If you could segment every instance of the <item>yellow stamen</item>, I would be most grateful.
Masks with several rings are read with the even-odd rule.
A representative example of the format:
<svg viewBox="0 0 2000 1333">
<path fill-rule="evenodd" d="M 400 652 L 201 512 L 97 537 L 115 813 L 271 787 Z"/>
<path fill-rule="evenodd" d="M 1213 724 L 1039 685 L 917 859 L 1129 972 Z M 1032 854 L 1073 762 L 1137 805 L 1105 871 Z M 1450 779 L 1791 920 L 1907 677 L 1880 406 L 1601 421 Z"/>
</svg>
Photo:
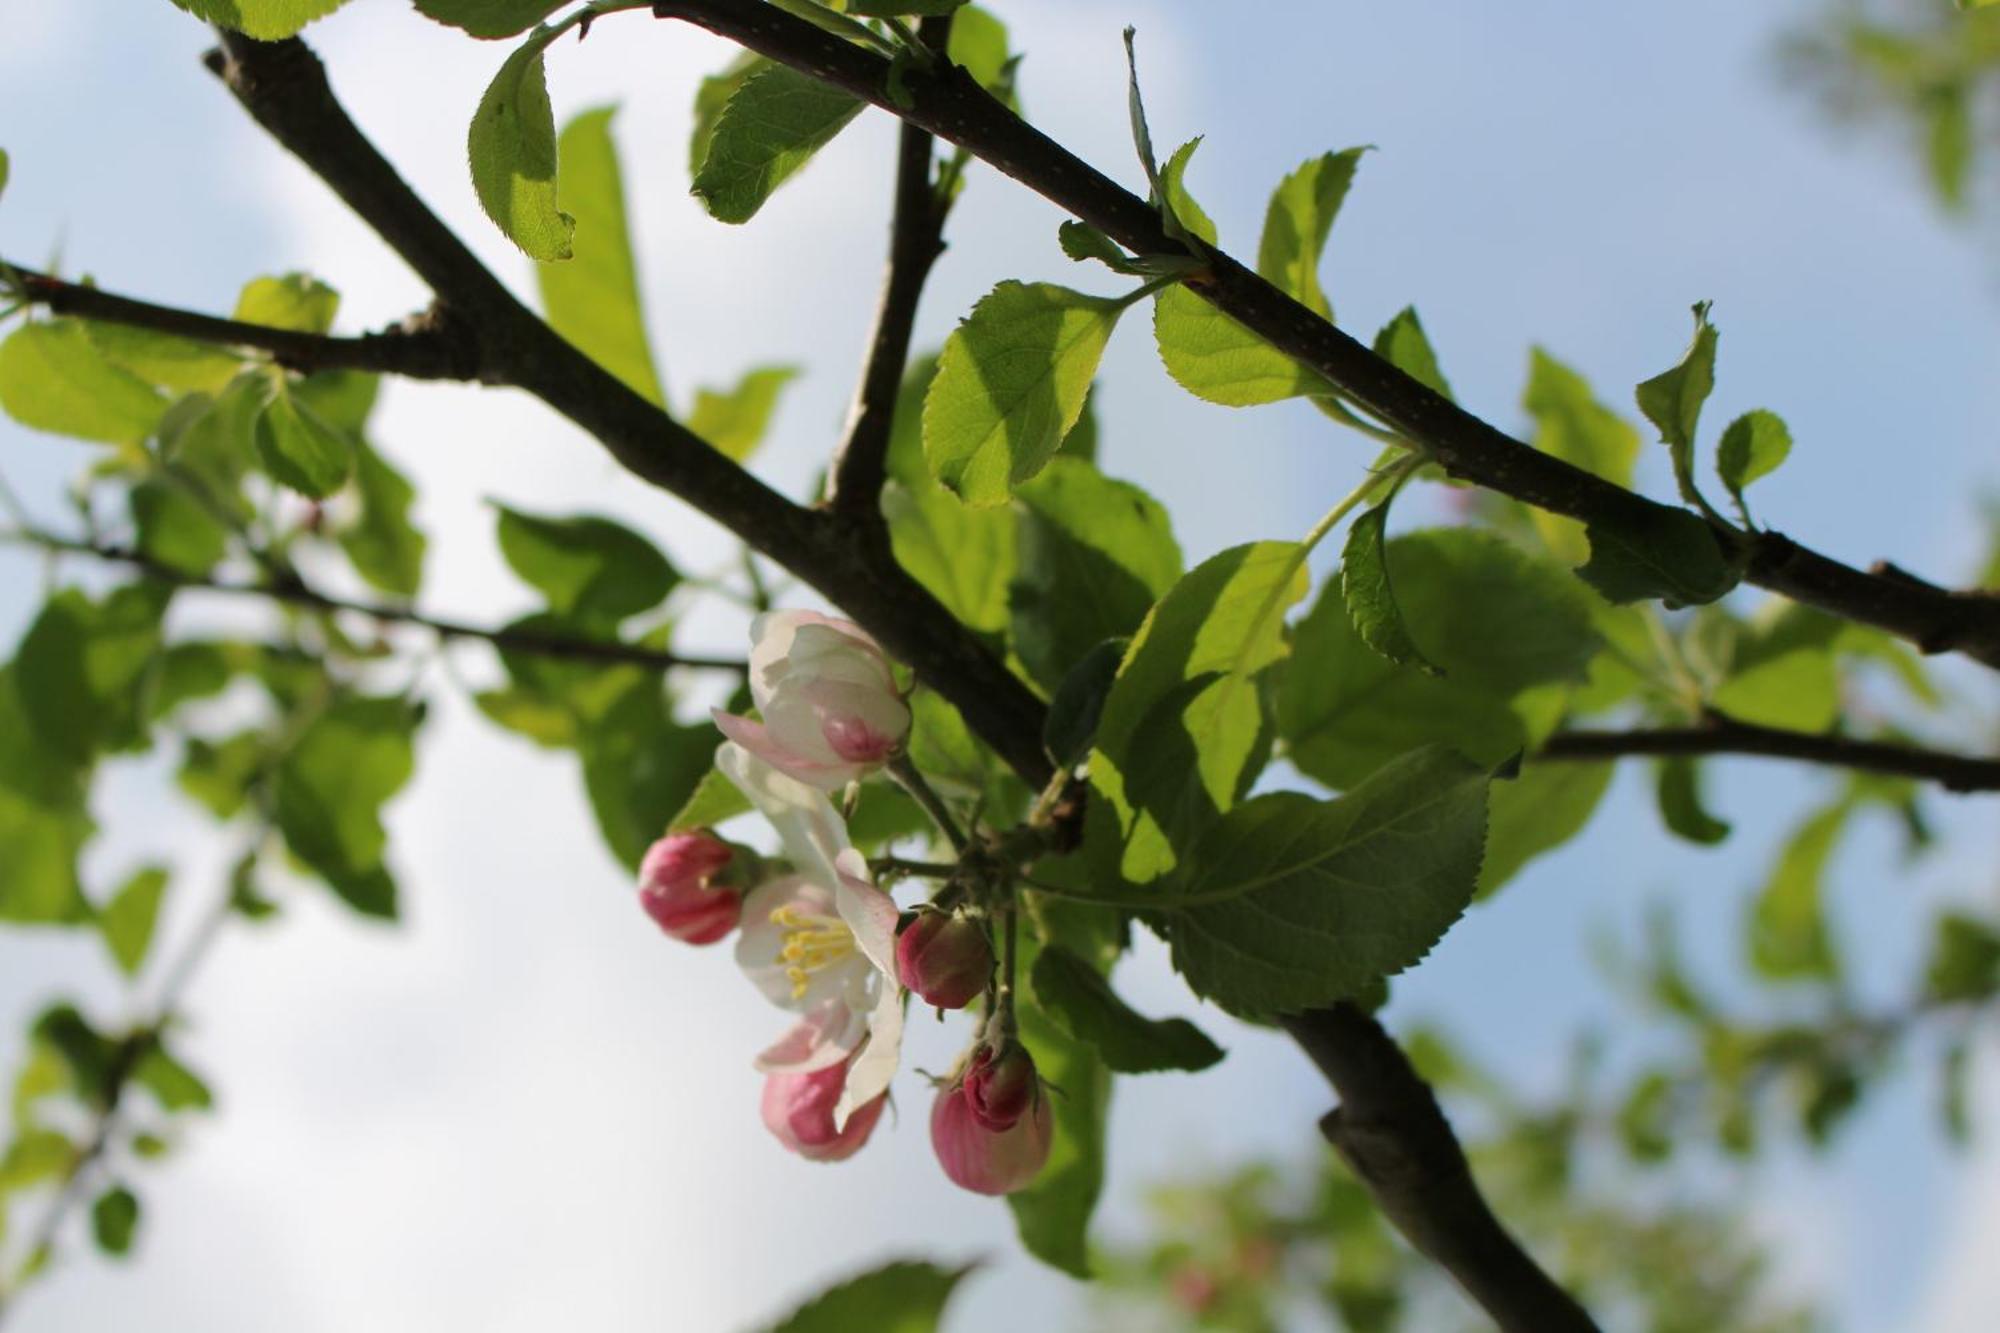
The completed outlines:
<svg viewBox="0 0 2000 1333">
<path fill-rule="evenodd" d="M 852 932 L 839 917 L 801 911 L 790 904 L 771 911 L 769 921 L 786 929 L 778 958 L 786 964 L 785 975 L 790 982 L 793 1000 L 802 998 L 807 991 L 813 974 L 854 954 L 857 946 Z"/>
</svg>

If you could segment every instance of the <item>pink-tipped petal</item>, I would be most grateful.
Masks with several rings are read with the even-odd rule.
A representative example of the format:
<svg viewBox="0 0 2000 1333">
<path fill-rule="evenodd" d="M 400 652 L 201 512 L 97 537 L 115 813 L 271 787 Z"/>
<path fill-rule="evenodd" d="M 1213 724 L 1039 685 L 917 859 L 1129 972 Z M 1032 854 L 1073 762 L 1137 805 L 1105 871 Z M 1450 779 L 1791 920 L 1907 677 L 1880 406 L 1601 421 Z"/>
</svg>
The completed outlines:
<svg viewBox="0 0 2000 1333">
<path fill-rule="evenodd" d="M 839 1161 L 851 1156 L 865 1144 L 886 1106 L 886 1095 L 856 1109 L 839 1129 L 834 1126 L 833 1111 L 846 1082 L 846 1066 L 836 1065 L 807 1074 L 773 1074 L 767 1078 L 761 1101 L 761 1115 L 767 1127 L 785 1147 L 811 1161 Z"/>
<path fill-rule="evenodd" d="M 834 999 L 817 1006 L 780 1038 L 756 1057 L 754 1067 L 764 1073 L 808 1073 L 843 1063 L 869 1033 L 867 1018 L 849 1007 L 843 1000 Z"/>
</svg>

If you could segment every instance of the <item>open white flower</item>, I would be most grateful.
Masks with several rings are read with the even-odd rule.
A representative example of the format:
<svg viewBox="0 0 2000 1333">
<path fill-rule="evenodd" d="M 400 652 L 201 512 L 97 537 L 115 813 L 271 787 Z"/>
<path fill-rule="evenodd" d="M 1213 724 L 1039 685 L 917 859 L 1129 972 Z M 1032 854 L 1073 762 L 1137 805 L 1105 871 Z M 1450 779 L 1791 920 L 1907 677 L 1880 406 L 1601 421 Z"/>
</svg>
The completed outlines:
<svg viewBox="0 0 2000 1333">
<path fill-rule="evenodd" d="M 869 881 L 866 861 L 848 842 L 845 825 L 824 792 L 784 774 L 745 748 L 728 741 L 718 749 L 716 767 L 771 821 L 796 872 L 762 885 L 747 896 L 735 958 L 750 979 L 772 1003 L 801 1014 L 800 1022 L 757 1058 L 757 1067 L 767 1073 L 803 1074 L 829 1068 L 853 1057 L 834 1116 L 835 1128 L 887 1089 L 899 1059 L 904 1004 L 895 969 L 896 906 L 890 896 Z"/>
</svg>

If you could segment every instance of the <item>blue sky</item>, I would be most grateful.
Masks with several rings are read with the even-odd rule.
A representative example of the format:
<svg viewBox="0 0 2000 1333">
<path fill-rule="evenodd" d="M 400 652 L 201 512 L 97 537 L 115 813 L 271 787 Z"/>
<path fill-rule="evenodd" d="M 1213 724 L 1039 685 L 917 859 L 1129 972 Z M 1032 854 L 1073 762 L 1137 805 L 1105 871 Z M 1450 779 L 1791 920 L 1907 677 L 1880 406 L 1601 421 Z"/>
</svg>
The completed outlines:
<svg viewBox="0 0 2000 1333">
<path fill-rule="evenodd" d="M 928 1157 L 922 1088 L 906 1077 L 902 1120 L 844 1168 L 802 1165 L 765 1140 L 748 1063 L 773 1021 L 723 957 L 674 949 L 649 931 L 587 820 L 573 770 L 481 725 L 443 677 L 417 780 L 392 814 L 411 921 L 393 933 L 358 924 L 303 891 L 282 924 L 229 939 L 196 989 L 190 1054 L 221 1089 L 224 1111 L 143 1182 L 148 1228 L 134 1263 L 76 1260 L 21 1309 L 21 1327 L 375 1328 L 744 1327 L 839 1272 L 894 1252 L 995 1258 L 966 1293 L 954 1329 L 1083 1324 L 1075 1287 L 1015 1256 L 1003 1209 L 951 1190 Z M 1021 80 L 1030 114 L 1089 159 L 1132 183 L 1118 29 L 1135 22 L 1156 139 L 1206 136 L 1190 182 L 1238 252 L 1251 248 L 1270 185 L 1322 149 L 1375 144 L 1333 237 L 1325 277 L 1343 323 L 1362 334 L 1416 303 L 1462 402 L 1513 427 L 1530 344 L 1545 344 L 1615 400 L 1680 354 L 1691 301 L 1713 298 L 1724 338 L 1714 420 L 1757 405 L 1782 411 L 1799 443 L 1787 468 L 1760 486 L 1768 520 L 1839 556 L 1963 577 L 1977 556 L 1976 496 L 1999 488 L 1991 246 L 1938 217 L 1904 157 L 1835 140 L 1778 84 L 1771 44 L 1788 7 L 1696 0 L 1670 7 L 1456 1 L 1205 6 L 1042 0 L 1000 6 L 1029 55 Z M 259 136 L 197 63 L 203 32 L 164 0 L 75 0 L 14 15 L 0 59 L 0 142 L 14 162 L 0 217 L 0 255 L 36 263 L 53 251 L 113 289 L 218 310 L 256 274 L 308 267 L 345 292 L 344 331 L 378 327 L 423 303 L 416 282 L 299 168 Z M 880 255 L 892 128 L 868 115 L 743 230 L 712 224 L 685 195 L 685 118 L 694 80 L 728 54 L 706 38 L 631 17 L 554 56 L 557 113 L 617 100 L 652 329 L 675 401 L 761 362 L 808 366 L 757 468 L 796 492 L 822 461 L 864 342 Z M 1397 1017 L 1444 1020 L 1510 1076 L 1546 1087 L 1580 1021 L 1626 1022 L 1586 955 L 1589 931 L 1630 932 L 1649 901 L 1673 899 L 1703 960 L 1726 974 L 1743 898 L 1819 780 L 1748 762 L 1715 772 L 1715 802 L 1743 831 L 1716 853 L 1666 841 L 1633 771 L 1586 837 L 1467 919 L 1398 994 Z M 1826 1159 L 1778 1158 L 1747 1182 L 1795 1284 L 1818 1291 L 1849 1328 L 1990 1328 L 2000 1307 L 1979 1243 L 2000 1220 L 2000 1160 L 1940 1152 L 1922 1065 L 1872 1101 Z M 377 417 L 377 440 L 421 481 L 435 609 L 495 623 L 527 605 L 493 554 L 488 498 L 615 513 L 660 535 L 685 569 L 712 567 L 727 553 L 712 525 L 626 479 L 567 426 L 519 395 L 393 385 Z M 1101 399 L 1105 463 L 1166 500 L 1191 559 L 1246 539 L 1301 533 L 1371 457 L 1309 410 L 1224 411 L 1175 392 L 1136 322 L 1112 343 Z M 351 109 L 432 202 L 513 282 L 526 267 L 478 216 L 463 168 L 463 125 L 503 52 L 420 22 L 394 0 L 363 0 L 311 31 Z M 1328 1094 L 1288 1046 L 1207 1013 L 1231 1057 L 1212 1074 L 1121 1083 L 1106 1218 L 1129 1230 L 1144 1182 L 1249 1152 L 1305 1154 Z M 1835 876 L 1838 918 L 1869 993 L 1889 997 L 1914 968 L 1924 903 L 1992 892 L 1992 803 L 1936 806 L 1954 849 L 1911 873 L 1884 828 L 1863 830 Z M 1100 283 L 1058 255 L 1053 208 L 983 172 L 968 189 L 922 317 L 929 343 L 1002 277 Z M 167 849 L 189 866 L 170 926 L 198 911 L 226 854 L 189 827 L 157 767 L 137 764 L 99 793 L 101 877 Z M 0 938 L 0 1058 L 17 1052 L 18 1019 L 58 984 L 118 1003 L 94 948 L 45 934 Z M 47 516 L 89 451 L 0 423 L 0 469 Z M 1119 984 L 1156 1011 L 1192 1009 L 1153 949 L 1124 969 Z M 35 605 L 36 562 L 4 553 L 0 629 L 10 640 Z M 947 1065 L 956 1033 L 922 1032 L 913 1063 Z M 694 641 L 727 648 L 740 627 L 720 615 L 692 622 Z"/>
</svg>

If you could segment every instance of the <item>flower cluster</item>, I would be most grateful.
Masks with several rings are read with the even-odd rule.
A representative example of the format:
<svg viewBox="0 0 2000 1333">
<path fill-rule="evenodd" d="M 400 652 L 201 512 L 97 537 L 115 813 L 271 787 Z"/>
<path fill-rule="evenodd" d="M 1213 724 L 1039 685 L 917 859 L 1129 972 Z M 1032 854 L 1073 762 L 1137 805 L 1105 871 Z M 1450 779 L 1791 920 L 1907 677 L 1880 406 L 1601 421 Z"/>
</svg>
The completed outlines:
<svg viewBox="0 0 2000 1333">
<path fill-rule="evenodd" d="M 672 832 L 653 845 L 639 867 L 640 904 L 666 934 L 689 944 L 712 944 L 737 930 L 736 962 L 769 1001 L 797 1016 L 792 1026 L 754 1059 L 766 1079 L 761 1109 L 765 1126 L 789 1149 L 814 1162 L 844 1160 L 864 1146 L 882 1115 L 899 1060 L 908 994 L 941 1011 L 987 998 L 986 1030 L 941 1089 L 930 1119 L 934 1149 L 950 1180 L 985 1195 L 1011 1193 L 1030 1184 L 1047 1159 L 1052 1135 L 1051 1103 L 1030 1055 L 1011 1035 L 1011 1015 L 992 989 L 996 962 L 987 923 L 965 907 L 926 904 L 905 916 L 872 877 L 830 796 L 901 756 L 911 727 L 911 711 L 883 649 L 857 625 L 815 613 L 789 611 L 761 614 L 752 625 L 750 688 L 759 718 L 714 714 L 727 739 L 717 751 L 716 767 L 776 830 L 785 861 L 772 864 L 705 831 Z"/>
</svg>

